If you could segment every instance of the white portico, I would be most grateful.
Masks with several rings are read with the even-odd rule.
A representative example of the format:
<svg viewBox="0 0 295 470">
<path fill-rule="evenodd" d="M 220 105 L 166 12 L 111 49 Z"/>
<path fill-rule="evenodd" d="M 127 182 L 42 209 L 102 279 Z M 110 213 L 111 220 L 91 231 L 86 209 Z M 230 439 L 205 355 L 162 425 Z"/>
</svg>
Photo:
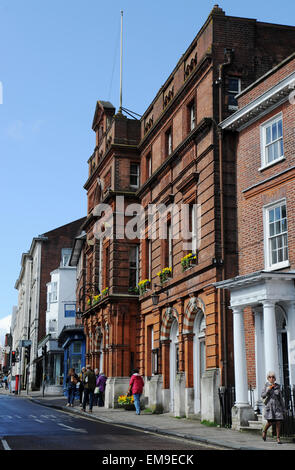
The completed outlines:
<svg viewBox="0 0 295 470">
<path fill-rule="evenodd" d="M 233 312 L 235 375 L 236 403 L 234 407 L 241 425 L 245 425 L 247 420 L 251 419 L 251 412 L 248 397 L 247 369 L 244 324 L 244 309 L 250 306 L 255 316 L 255 349 L 256 383 L 255 396 L 256 406 L 261 404 L 260 394 L 266 379 L 267 371 L 276 371 L 277 381 L 283 385 L 295 384 L 295 290 L 294 286 L 295 272 L 277 272 L 259 271 L 248 275 L 240 276 L 214 284 L 218 288 L 228 289 L 230 293 L 230 307 Z"/>
</svg>

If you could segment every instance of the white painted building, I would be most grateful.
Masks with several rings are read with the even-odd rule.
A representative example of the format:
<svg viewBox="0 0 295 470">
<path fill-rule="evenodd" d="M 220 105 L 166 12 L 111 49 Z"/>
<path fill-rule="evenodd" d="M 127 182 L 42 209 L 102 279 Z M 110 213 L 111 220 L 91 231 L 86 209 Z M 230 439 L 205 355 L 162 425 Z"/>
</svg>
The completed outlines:
<svg viewBox="0 0 295 470">
<path fill-rule="evenodd" d="M 65 326 L 70 326 L 75 324 L 76 306 L 76 267 L 68 266 L 69 256 L 72 250 L 62 250 L 62 259 L 59 267 L 55 270 L 51 272 L 51 280 L 47 285 L 47 300 L 46 323 L 46 335 L 39 347 L 46 344 L 47 349 L 46 386 L 47 393 L 59 391 L 62 392 L 63 369 L 63 349 L 58 346 L 58 337 Z"/>
<path fill-rule="evenodd" d="M 12 332 L 13 340 L 12 350 L 17 351 L 19 360 L 12 369 L 12 376 L 20 376 L 23 386 L 29 379 L 30 389 L 36 381 L 37 368 L 35 359 L 38 357 L 38 340 L 39 318 L 39 309 L 41 269 L 41 259 L 42 243 L 48 239 L 43 236 L 33 238 L 30 249 L 27 253 L 23 253 L 21 261 L 21 269 L 19 277 L 16 282 L 15 287 L 19 291 L 18 300 L 18 305 L 16 311 L 14 327 Z M 24 348 L 20 347 L 20 342 L 24 340 L 31 340 L 30 357 L 30 364 L 25 363 L 25 359 Z"/>
</svg>

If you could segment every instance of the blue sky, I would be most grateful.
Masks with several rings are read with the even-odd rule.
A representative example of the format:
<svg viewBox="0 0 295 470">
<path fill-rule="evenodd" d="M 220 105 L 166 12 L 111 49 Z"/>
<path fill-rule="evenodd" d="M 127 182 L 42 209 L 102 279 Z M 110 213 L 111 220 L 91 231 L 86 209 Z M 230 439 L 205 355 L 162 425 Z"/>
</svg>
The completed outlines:
<svg viewBox="0 0 295 470">
<path fill-rule="evenodd" d="M 0 180 L 1 226 L 0 319 L 11 314 L 12 306 L 17 304 L 17 291 L 13 288 L 20 271 L 21 254 L 29 249 L 33 237 L 83 216 L 86 212 L 86 195 L 83 186 L 87 178 L 87 161 L 95 145 L 94 133 L 91 128 L 96 99 L 109 100 L 118 108 L 119 95 L 120 10 L 124 10 L 123 106 L 140 114 L 144 112 L 204 22 L 216 2 L 185 0 L 151 0 L 147 2 L 131 0 L 84 0 L 0 0 L 0 81 L 3 87 L 3 102 L 0 106 L 0 151 L 1 163 Z M 239 2 L 229 0 L 218 2 L 228 15 L 254 18 L 261 21 L 295 25 L 295 3 L 281 0 L 280 4 L 271 0 Z"/>
</svg>

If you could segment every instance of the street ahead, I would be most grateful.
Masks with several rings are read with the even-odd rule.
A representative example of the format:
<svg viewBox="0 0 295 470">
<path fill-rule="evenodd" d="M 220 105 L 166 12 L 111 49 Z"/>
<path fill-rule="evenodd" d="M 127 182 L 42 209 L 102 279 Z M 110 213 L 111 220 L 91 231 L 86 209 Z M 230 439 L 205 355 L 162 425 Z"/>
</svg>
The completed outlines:
<svg viewBox="0 0 295 470">
<path fill-rule="evenodd" d="M 84 417 L 46 407 L 32 402 L 28 399 L 9 395 L 0 395 L 0 450 L 90 450 L 94 451 L 103 450 L 188 450 L 192 451 L 201 450 L 209 450 L 215 448 L 181 439 L 162 436 L 147 432 L 136 430 L 129 427 L 103 423 L 85 416 Z"/>
</svg>

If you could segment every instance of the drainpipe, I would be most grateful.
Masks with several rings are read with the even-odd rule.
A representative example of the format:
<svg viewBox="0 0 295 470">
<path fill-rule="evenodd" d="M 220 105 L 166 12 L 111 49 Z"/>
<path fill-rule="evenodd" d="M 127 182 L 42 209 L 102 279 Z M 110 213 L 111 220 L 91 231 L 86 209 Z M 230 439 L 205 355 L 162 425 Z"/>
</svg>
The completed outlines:
<svg viewBox="0 0 295 470">
<path fill-rule="evenodd" d="M 124 339 L 125 321 L 125 310 L 122 315 L 123 316 L 122 321 L 122 345 L 121 360 L 122 364 L 121 365 L 121 376 L 124 377 Z M 119 312 L 118 313 L 119 315 Z"/>
<path fill-rule="evenodd" d="M 223 179 L 223 135 L 222 130 L 218 127 L 219 153 L 219 175 L 220 179 L 219 184 L 220 210 L 220 229 L 221 251 L 221 280 L 225 280 L 225 262 L 224 231 L 224 202 Z M 223 348 L 221 360 L 223 363 L 223 383 L 226 388 L 228 384 L 227 374 L 228 376 L 227 351 L 227 321 L 225 303 L 225 293 L 223 289 L 219 289 L 220 320 L 221 326 L 220 330 L 223 337 Z M 223 110 L 224 68 L 232 63 L 233 49 L 225 49 L 225 56 L 227 60 L 223 63 L 219 65 L 219 76 L 216 83 L 219 87 L 219 99 L 218 103 L 219 109 L 219 124 L 223 119 Z"/>
</svg>

